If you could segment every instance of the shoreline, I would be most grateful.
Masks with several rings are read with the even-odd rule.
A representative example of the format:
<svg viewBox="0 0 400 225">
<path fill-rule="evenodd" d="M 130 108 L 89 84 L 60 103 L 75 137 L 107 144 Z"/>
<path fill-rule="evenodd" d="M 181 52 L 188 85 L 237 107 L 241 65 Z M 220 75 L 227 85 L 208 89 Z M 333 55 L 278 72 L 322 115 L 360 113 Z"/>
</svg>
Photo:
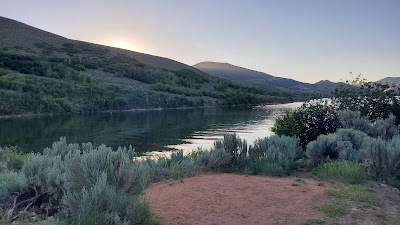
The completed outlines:
<svg viewBox="0 0 400 225">
<path fill-rule="evenodd" d="M 285 103 L 274 103 L 252 104 L 230 105 L 224 105 L 220 106 L 214 105 L 204 106 L 184 107 L 164 108 L 158 107 L 160 108 L 136 108 L 130 109 L 108 110 L 98 111 L 75 113 L 30 113 L 22 114 L 4 115 L 0 115 L 0 120 L 11 119 L 17 119 L 15 118 L 24 119 L 28 119 L 37 117 L 41 117 L 59 115 L 80 115 L 100 113 L 104 113 L 125 112 L 133 112 L 152 111 L 175 110 L 197 109 L 206 108 L 216 108 L 239 107 L 255 107 L 259 106 L 278 105 L 288 104 L 293 103 L 297 103 L 295 102 L 289 102 Z"/>
</svg>

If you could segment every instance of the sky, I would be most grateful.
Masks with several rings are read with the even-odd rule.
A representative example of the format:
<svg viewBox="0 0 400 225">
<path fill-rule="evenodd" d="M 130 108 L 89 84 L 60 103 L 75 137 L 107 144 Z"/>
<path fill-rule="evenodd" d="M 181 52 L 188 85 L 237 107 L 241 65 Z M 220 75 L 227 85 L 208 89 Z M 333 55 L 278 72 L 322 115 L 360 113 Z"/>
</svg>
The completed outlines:
<svg viewBox="0 0 400 225">
<path fill-rule="evenodd" d="M 400 77 L 400 0 L 212 0 L 84 0 L 0 0 L 0 15 L 72 39 L 119 47 L 172 59 L 190 65 L 205 61 L 224 62 L 274 75 L 312 83 L 322 80 L 343 81 L 354 78 L 358 73 L 371 82 L 388 76 Z"/>
</svg>

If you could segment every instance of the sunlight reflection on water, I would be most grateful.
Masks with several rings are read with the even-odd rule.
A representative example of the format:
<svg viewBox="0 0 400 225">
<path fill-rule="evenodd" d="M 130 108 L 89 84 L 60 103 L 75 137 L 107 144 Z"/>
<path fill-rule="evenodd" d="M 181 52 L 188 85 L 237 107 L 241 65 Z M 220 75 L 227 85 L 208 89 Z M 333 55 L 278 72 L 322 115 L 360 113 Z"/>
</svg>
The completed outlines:
<svg viewBox="0 0 400 225">
<path fill-rule="evenodd" d="M 252 144 L 256 139 L 266 137 L 272 135 L 273 133 L 271 130 L 275 120 L 278 116 L 282 114 L 283 110 L 289 108 L 295 108 L 301 106 L 301 102 L 279 105 L 259 106 L 258 109 L 263 109 L 268 110 L 275 109 L 271 115 L 265 117 L 258 120 L 251 120 L 240 123 L 223 125 L 217 125 L 217 128 L 213 128 L 202 131 L 197 131 L 189 137 L 180 140 L 185 143 L 177 145 L 167 145 L 166 147 L 178 150 L 182 150 L 186 154 L 190 152 L 199 148 L 206 149 L 211 149 L 215 141 L 223 138 L 224 133 L 235 133 L 241 138 L 246 140 L 248 144 Z"/>
</svg>

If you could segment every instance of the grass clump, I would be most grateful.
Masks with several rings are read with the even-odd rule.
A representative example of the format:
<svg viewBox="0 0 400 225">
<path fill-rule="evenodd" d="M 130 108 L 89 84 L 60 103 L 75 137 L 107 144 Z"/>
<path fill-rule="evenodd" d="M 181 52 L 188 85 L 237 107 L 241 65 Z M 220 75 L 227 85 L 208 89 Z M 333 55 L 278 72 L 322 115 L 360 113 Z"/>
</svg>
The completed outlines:
<svg viewBox="0 0 400 225">
<path fill-rule="evenodd" d="M 339 199 L 347 200 L 355 202 L 364 203 L 371 205 L 378 205 L 379 201 L 377 197 L 374 193 L 367 190 L 361 186 L 355 185 L 342 185 L 336 188 L 327 189 L 326 191 L 329 196 Z"/>
<path fill-rule="evenodd" d="M 304 223 L 302 224 L 305 225 L 316 225 L 325 224 L 325 221 L 318 219 L 309 219 Z"/>
<path fill-rule="evenodd" d="M 364 182 L 367 177 L 363 167 L 360 165 L 351 162 L 345 161 L 337 161 L 333 162 L 330 162 L 323 164 L 316 169 L 314 173 L 316 179 L 321 180 L 333 181 L 337 181 L 342 182 L 348 184 L 359 184 Z"/>
<path fill-rule="evenodd" d="M 347 209 L 347 205 L 342 201 L 336 200 L 337 199 L 332 199 L 321 206 L 320 210 L 330 217 L 334 217 L 334 218 L 343 216 L 347 214 L 348 213 Z"/>
</svg>

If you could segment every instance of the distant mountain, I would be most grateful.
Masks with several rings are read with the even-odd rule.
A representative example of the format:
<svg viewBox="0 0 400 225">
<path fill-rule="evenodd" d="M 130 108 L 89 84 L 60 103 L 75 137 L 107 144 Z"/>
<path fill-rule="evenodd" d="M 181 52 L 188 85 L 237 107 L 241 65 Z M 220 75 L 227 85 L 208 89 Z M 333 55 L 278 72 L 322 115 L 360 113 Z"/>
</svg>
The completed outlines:
<svg viewBox="0 0 400 225">
<path fill-rule="evenodd" d="M 254 104 L 262 103 L 285 102 L 296 100 L 296 96 L 287 92 L 244 86 L 211 76 L 195 68 L 170 59 L 150 55 L 126 50 L 68 39 L 4 17 L 0 17 L 0 115 L 35 113 L 70 113 L 142 108 L 161 108 L 221 105 Z"/>
<path fill-rule="evenodd" d="M 399 86 L 400 84 L 400 77 L 386 77 L 386 78 L 376 81 L 377 83 L 386 84 Z"/>
<path fill-rule="evenodd" d="M 291 92 L 312 94 L 311 93 L 327 94 L 330 93 L 337 87 L 344 84 L 342 83 L 335 83 L 328 81 L 322 81 L 312 84 L 301 82 L 291 79 L 271 76 L 272 75 L 240 67 L 226 63 L 210 62 L 201 62 L 192 66 L 198 69 L 213 76 L 236 82 L 241 84 L 267 88 L 268 89 L 273 89 L 273 88 Z"/>
</svg>

